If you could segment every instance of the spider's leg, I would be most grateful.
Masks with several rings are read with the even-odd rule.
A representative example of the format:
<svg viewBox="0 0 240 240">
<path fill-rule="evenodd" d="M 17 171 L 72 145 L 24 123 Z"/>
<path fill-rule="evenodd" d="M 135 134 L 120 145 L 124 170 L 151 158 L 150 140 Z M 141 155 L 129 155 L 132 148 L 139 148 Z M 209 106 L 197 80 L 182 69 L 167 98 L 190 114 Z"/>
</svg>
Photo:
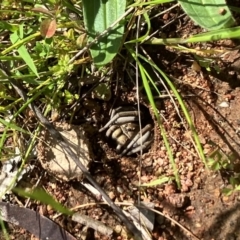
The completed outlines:
<svg viewBox="0 0 240 240">
<path fill-rule="evenodd" d="M 107 130 L 106 135 L 108 137 L 112 136 L 110 135 L 112 134 L 120 127 L 117 125 L 113 125 Z M 115 135 L 111 137 L 115 138 L 118 136 Z"/>
<path fill-rule="evenodd" d="M 122 147 L 121 143 L 120 145 L 119 143 L 116 148 L 117 153 L 119 153 Z"/>
<path fill-rule="evenodd" d="M 110 125 L 115 123 L 116 119 L 118 118 L 118 114 L 117 114 L 107 122 L 105 126 L 100 129 L 99 132 L 101 132 L 107 129 Z"/>
<path fill-rule="evenodd" d="M 118 110 L 120 108 L 115 108 L 117 109 L 112 109 L 110 117 L 111 120 L 115 114 Z"/>
<path fill-rule="evenodd" d="M 136 122 L 138 120 L 138 116 L 122 116 L 118 118 L 115 122 L 117 124 L 123 124 L 127 123 Z"/>
<path fill-rule="evenodd" d="M 151 135 L 151 131 L 147 131 L 147 132 L 143 134 L 142 132 L 142 137 L 137 140 L 133 145 L 132 147 L 134 148 L 140 146 L 142 146 L 140 145 L 145 143 L 143 142 L 146 142 L 150 136 Z"/>
<path fill-rule="evenodd" d="M 116 148 L 117 152 L 120 152 L 121 148 L 126 145 L 127 141 L 128 141 L 128 137 L 124 134 L 123 133 L 121 130 L 122 129 L 118 129 L 120 130 L 120 133 L 116 139 L 115 139 L 118 144 Z"/>
<path fill-rule="evenodd" d="M 117 114 L 113 116 L 107 123 L 104 127 L 99 130 L 99 132 L 101 132 L 105 130 L 112 124 L 116 124 L 116 123 L 118 124 L 127 123 L 128 121 L 133 122 L 131 121 L 136 121 L 138 118 L 138 111 L 130 111 L 126 112 L 122 112 L 116 113 Z M 120 119 L 120 123 L 119 121 Z"/>
<path fill-rule="evenodd" d="M 153 139 L 152 139 L 148 141 L 147 141 L 142 144 L 142 147 L 141 145 L 136 147 L 136 148 L 131 149 L 127 154 L 128 155 L 130 155 L 138 152 L 142 150 L 140 149 L 147 149 L 150 145 L 152 143 Z"/>
<path fill-rule="evenodd" d="M 133 144 L 137 143 L 140 139 L 142 133 L 142 137 L 147 135 L 144 133 L 150 132 L 151 128 L 152 130 L 152 126 L 153 125 L 149 124 L 147 125 L 141 130 L 140 130 L 138 134 L 136 134 L 136 135 L 126 147 L 124 151 L 123 151 L 121 155 L 122 155 L 122 156 L 128 152 L 129 152 L 129 150 L 135 145 Z M 142 146 L 144 146 L 144 142 L 142 141 L 143 142 Z M 136 148 L 135 146 L 134 149 Z M 141 145 L 141 142 L 140 143 Z M 138 147 L 138 144 L 137 145 Z"/>
<path fill-rule="evenodd" d="M 121 148 L 125 145 L 128 139 L 123 133 L 121 127 L 120 129 L 119 125 L 113 125 L 107 130 L 106 135 L 108 137 L 112 136 L 110 137 L 114 140 L 118 143 L 118 144 L 116 148 L 117 152 L 120 152 Z"/>
<path fill-rule="evenodd" d="M 122 106 L 121 106 L 119 107 L 118 107 L 112 110 L 111 112 L 110 119 L 117 113 L 126 112 L 136 111 L 136 108 L 132 107 L 127 107 L 127 110 L 126 107 Z"/>
</svg>

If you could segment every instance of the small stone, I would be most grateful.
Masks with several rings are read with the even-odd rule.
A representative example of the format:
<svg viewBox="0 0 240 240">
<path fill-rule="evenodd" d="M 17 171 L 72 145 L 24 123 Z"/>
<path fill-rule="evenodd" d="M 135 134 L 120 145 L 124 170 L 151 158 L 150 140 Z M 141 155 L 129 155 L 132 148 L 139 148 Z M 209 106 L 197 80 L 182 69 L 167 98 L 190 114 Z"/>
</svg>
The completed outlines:
<svg viewBox="0 0 240 240">
<path fill-rule="evenodd" d="M 145 175 L 146 176 L 141 176 L 141 180 L 144 184 L 145 183 L 149 181 L 149 176 Z"/>
<path fill-rule="evenodd" d="M 166 195 L 170 195 L 176 192 L 176 186 L 172 184 L 166 184 L 165 186 L 165 190 L 164 191 Z"/>
<path fill-rule="evenodd" d="M 169 18 L 169 14 L 167 13 L 165 13 L 162 18 L 164 19 L 162 20 L 167 20 Z"/>
<path fill-rule="evenodd" d="M 228 108 L 229 107 L 229 103 L 225 101 L 221 102 L 219 105 L 219 107 L 224 108 Z"/>
<path fill-rule="evenodd" d="M 52 210 L 52 206 L 51 205 L 47 205 L 47 210 L 48 212 Z"/>
<path fill-rule="evenodd" d="M 223 196 L 222 198 L 223 202 L 228 202 L 229 201 L 229 197 L 227 196 Z"/>
<path fill-rule="evenodd" d="M 191 68 L 195 71 L 198 72 L 202 71 L 201 70 L 201 66 L 199 65 L 197 61 L 193 61 Z"/>
<path fill-rule="evenodd" d="M 110 191 L 112 192 L 108 192 L 110 193 L 108 194 L 111 200 L 112 200 L 116 197 L 113 191 Z"/>
<path fill-rule="evenodd" d="M 182 184 L 182 186 L 181 191 L 184 192 L 188 192 L 189 190 L 188 186 L 186 184 Z"/>
<path fill-rule="evenodd" d="M 195 225 L 198 229 L 199 228 L 202 226 L 200 223 L 196 223 Z"/>
<path fill-rule="evenodd" d="M 185 182 L 186 186 L 189 187 L 193 186 L 193 182 L 189 179 L 188 178 Z"/>
</svg>

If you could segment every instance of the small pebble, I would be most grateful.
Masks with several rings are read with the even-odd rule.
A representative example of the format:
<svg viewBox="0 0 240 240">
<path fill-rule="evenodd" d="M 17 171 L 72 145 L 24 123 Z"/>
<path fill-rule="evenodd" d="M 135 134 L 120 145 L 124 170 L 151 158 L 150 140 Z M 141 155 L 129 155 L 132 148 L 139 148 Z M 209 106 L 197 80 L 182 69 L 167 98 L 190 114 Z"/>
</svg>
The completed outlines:
<svg viewBox="0 0 240 240">
<path fill-rule="evenodd" d="M 221 102 L 219 105 L 219 107 L 224 108 L 228 108 L 229 107 L 229 103 L 225 101 Z"/>
</svg>

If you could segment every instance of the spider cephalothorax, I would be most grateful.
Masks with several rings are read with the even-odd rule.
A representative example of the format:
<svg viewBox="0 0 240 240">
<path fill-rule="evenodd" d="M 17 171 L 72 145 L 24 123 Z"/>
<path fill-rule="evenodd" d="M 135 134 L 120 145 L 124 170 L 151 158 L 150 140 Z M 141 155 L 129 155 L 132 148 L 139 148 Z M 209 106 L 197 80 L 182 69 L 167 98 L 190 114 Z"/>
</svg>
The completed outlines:
<svg viewBox="0 0 240 240">
<path fill-rule="evenodd" d="M 142 120 L 144 118 L 144 114 L 142 111 L 138 112 L 135 107 L 131 106 L 127 106 L 125 107 L 120 107 L 113 110 L 110 119 L 104 127 L 100 129 L 100 133 L 101 132 L 107 129 L 106 136 L 111 138 L 116 141 L 117 145 L 116 150 L 123 155 L 130 155 L 138 152 L 143 151 L 150 147 L 151 143 L 153 140 L 153 128 L 151 124 L 146 124 L 142 123 L 142 129 L 140 129 L 139 124 L 139 113 Z"/>
</svg>

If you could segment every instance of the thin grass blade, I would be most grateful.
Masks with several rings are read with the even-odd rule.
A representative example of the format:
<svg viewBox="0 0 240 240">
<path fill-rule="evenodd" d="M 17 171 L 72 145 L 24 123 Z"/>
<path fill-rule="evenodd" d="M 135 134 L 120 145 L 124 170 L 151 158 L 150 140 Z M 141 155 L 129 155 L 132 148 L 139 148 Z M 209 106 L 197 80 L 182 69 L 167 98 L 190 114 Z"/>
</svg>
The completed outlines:
<svg viewBox="0 0 240 240">
<path fill-rule="evenodd" d="M 174 44 L 178 44 L 193 43 L 200 42 L 215 41 L 223 39 L 228 39 L 232 38 L 239 39 L 240 37 L 240 27 L 232 27 L 234 28 L 229 28 L 217 30 L 215 30 L 205 33 L 203 33 L 191 36 L 188 38 L 168 38 L 164 39 L 154 38 L 151 39 L 146 41 L 145 44 L 154 44 L 158 45 L 163 44 L 163 45 Z"/>
<path fill-rule="evenodd" d="M 33 60 L 28 52 L 27 48 L 23 45 L 21 46 L 17 49 L 17 50 L 19 54 L 22 58 L 24 61 L 32 71 L 35 75 L 39 77 L 38 72 Z M 11 34 L 10 37 L 12 44 L 17 44 L 17 43 L 20 39 L 20 38 L 17 33 L 18 32 L 15 32 Z"/>
<path fill-rule="evenodd" d="M 164 72 L 154 63 L 150 61 L 144 57 L 140 55 L 139 56 L 140 58 L 147 62 L 158 71 L 165 80 L 169 86 L 171 90 L 172 90 L 174 95 L 177 99 L 179 103 L 184 115 L 190 129 L 193 135 L 194 141 L 196 145 L 196 150 L 199 155 L 200 159 L 203 161 L 207 169 L 208 167 L 205 155 L 204 154 L 201 143 L 196 130 L 193 123 L 190 115 L 186 107 L 184 102 L 181 97 L 174 85 Z"/>
<path fill-rule="evenodd" d="M 56 210 L 60 212 L 66 214 L 70 214 L 71 216 L 72 212 L 68 209 L 66 208 L 58 202 L 50 195 L 43 190 L 41 189 L 34 189 L 32 192 L 26 191 L 23 189 L 18 188 L 14 188 L 13 191 L 17 193 L 19 195 L 28 198 L 28 197 L 32 199 L 40 201 L 42 203 L 48 204 Z"/>
</svg>

